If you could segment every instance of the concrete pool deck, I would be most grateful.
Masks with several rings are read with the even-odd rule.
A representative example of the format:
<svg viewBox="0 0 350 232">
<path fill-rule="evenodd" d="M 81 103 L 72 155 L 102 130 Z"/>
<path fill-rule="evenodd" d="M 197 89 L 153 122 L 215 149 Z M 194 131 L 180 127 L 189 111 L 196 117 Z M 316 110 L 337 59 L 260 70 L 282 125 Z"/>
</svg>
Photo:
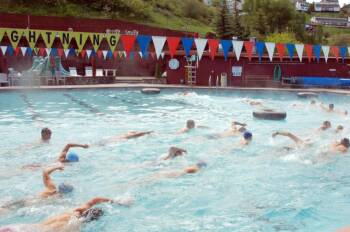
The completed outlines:
<svg viewBox="0 0 350 232">
<path fill-rule="evenodd" d="M 242 87 L 219 87 L 197 86 L 179 85 L 157 84 L 130 84 L 120 83 L 118 84 L 110 84 L 88 85 L 71 85 L 49 86 L 18 86 L 0 87 L 0 91 L 12 91 L 35 90 L 55 90 L 78 89 L 92 89 L 115 88 L 154 88 L 167 89 L 165 88 L 172 89 L 195 89 L 218 90 L 248 90 L 254 91 L 254 90 L 277 91 L 304 92 L 317 92 L 334 93 L 341 94 L 350 95 L 350 89 L 335 89 L 313 88 L 264 88 Z"/>
</svg>

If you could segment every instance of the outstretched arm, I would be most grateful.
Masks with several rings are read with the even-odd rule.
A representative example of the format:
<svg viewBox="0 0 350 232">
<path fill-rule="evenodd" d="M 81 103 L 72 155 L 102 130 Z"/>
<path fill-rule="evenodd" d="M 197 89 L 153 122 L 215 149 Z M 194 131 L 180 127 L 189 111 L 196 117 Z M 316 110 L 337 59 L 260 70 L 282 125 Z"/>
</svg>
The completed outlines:
<svg viewBox="0 0 350 232">
<path fill-rule="evenodd" d="M 69 143 L 71 144 L 67 144 L 61 152 L 59 156 L 58 161 L 63 162 L 66 160 L 66 156 L 70 148 L 75 147 L 87 148 L 90 146 L 86 144 L 73 144 Z"/>
<path fill-rule="evenodd" d="M 50 176 L 51 173 L 57 170 L 64 170 L 64 168 L 60 166 L 58 167 L 54 167 L 46 169 L 43 173 L 43 182 L 46 188 L 51 191 L 56 190 L 56 187 L 52 180 Z"/>
<path fill-rule="evenodd" d="M 233 123 L 234 125 L 238 125 L 243 127 L 248 126 L 244 123 L 242 123 L 234 121 Z"/>
<path fill-rule="evenodd" d="M 303 143 L 303 140 L 293 134 L 289 132 L 276 132 L 271 136 L 276 137 L 278 135 L 289 137 L 291 139 L 296 143 Z"/>
<path fill-rule="evenodd" d="M 109 203 L 113 203 L 113 200 L 112 200 L 108 198 L 104 198 L 98 197 L 99 198 L 95 198 L 82 205 L 74 210 L 75 211 L 79 213 L 80 214 L 82 214 L 87 210 L 91 208 L 95 205 L 108 202 Z"/>
</svg>

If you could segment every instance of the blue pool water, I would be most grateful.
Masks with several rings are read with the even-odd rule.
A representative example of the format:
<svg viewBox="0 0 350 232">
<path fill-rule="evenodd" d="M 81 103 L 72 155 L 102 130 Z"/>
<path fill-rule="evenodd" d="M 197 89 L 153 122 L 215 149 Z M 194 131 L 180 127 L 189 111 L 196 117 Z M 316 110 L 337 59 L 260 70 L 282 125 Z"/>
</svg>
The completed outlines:
<svg viewBox="0 0 350 232">
<path fill-rule="evenodd" d="M 80 162 L 66 167 L 64 172 L 57 172 L 52 175 L 55 184 L 65 181 L 75 185 L 74 192 L 62 198 L 47 201 L 0 215 L 0 227 L 9 224 L 38 223 L 46 218 L 76 207 L 96 196 L 109 197 L 132 197 L 136 200 L 131 208 L 103 205 L 106 214 L 99 221 L 84 225 L 81 231 L 157 231 L 161 232 L 184 231 L 267 231 L 308 231 L 329 232 L 350 224 L 350 154 L 321 158 L 320 154 L 334 141 L 349 135 L 349 117 L 324 112 L 318 108 L 310 106 L 308 99 L 297 99 L 296 93 L 259 91 L 214 91 L 204 90 L 192 91 L 186 96 L 181 95 L 182 90 L 163 90 L 160 95 L 142 95 L 138 89 L 108 89 L 104 90 L 80 90 L 25 92 L 0 92 L 0 204 L 8 201 L 31 197 L 43 190 L 41 170 L 21 170 L 21 166 L 36 163 L 48 165 L 54 162 L 64 145 L 69 142 L 94 144 L 101 140 L 130 131 L 154 130 L 155 134 L 133 140 L 117 142 L 103 147 L 93 146 L 88 149 L 72 149 L 80 155 Z M 253 133 L 253 143 L 247 147 L 238 146 L 240 137 L 218 139 L 208 139 L 209 135 L 222 132 L 229 128 L 232 120 L 245 122 Z M 246 98 L 261 101 L 268 107 L 285 110 L 289 113 L 286 121 L 262 121 L 252 118 L 253 106 L 246 104 Z M 209 165 L 197 174 L 170 179 L 147 182 L 152 175 L 169 170 L 178 170 L 202 160 Z M 271 134 L 278 130 L 288 130 L 304 138 L 311 137 L 314 143 L 313 147 L 286 152 L 281 147 L 293 145 L 287 138 L 272 138 Z M 335 103 L 337 109 L 350 110 L 349 96 L 322 94 L 318 100 L 327 103 Z M 156 163 L 172 144 L 187 149 L 188 155 L 169 161 Z M 47 126 L 53 130 L 52 142 L 39 147 L 29 148 L 25 146 L 38 140 L 41 128 Z M 187 134 L 176 134 L 184 125 L 187 119 L 193 119 L 200 125 L 208 126 L 208 129 L 197 129 Z M 321 133 L 316 133 L 323 120 L 330 120 L 334 126 L 331 130 Z M 334 127 L 339 124 L 346 126 L 342 134 L 334 134 Z"/>
</svg>

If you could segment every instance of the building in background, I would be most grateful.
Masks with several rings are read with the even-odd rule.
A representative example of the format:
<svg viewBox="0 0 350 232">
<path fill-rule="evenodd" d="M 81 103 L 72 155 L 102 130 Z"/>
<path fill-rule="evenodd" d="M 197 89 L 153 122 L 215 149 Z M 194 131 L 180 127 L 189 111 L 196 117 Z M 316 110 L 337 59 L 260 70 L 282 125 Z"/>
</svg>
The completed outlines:
<svg viewBox="0 0 350 232">
<path fill-rule="evenodd" d="M 294 2 L 296 10 L 301 11 L 307 12 L 309 10 L 310 4 L 305 0 L 295 0 Z"/>
<path fill-rule="evenodd" d="M 340 12 L 341 8 L 338 0 L 322 0 L 319 2 L 315 2 L 315 11 L 318 12 Z"/>
<path fill-rule="evenodd" d="M 314 25 L 320 25 L 336 27 L 345 27 L 349 28 L 350 26 L 350 17 L 346 18 L 339 18 L 321 17 L 312 17 L 311 19 L 311 23 Z"/>
<path fill-rule="evenodd" d="M 228 9 L 232 12 L 238 11 L 242 11 L 244 0 L 225 0 L 227 1 L 227 5 Z M 203 0 L 203 3 L 209 6 L 212 5 L 213 1 L 211 0 Z"/>
</svg>

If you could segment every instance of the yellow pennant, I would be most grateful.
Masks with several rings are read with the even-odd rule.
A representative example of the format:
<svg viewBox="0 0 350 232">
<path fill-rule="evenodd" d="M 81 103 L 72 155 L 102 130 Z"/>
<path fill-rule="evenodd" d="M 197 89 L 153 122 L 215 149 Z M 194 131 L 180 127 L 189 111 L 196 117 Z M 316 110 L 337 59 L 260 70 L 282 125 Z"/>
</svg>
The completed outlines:
<svg viewBox="0 0 350 232">
<path fill-rule="evenodd" d="M 74 40 L 75 39 L 77 46 L 78 53 L 79 52 L 81 52 L 86 42 L 89 37 L 89 33 L 83 32 L 72 32 L 73 36 Z"/>
<path fill-rule="evenodd" d="M 43 40 L 44 40 L 46 47 L 47 48 L 52 48 L 52 46 L 56 37 L 57 33 L 56 31 L 47 31 L 41 30 L 41 35 Z"/>
<path fill-rule="evenodd" d="M 1 42 L 3 38 L 6 31 L 4 28 L 0 28 L 0 42 Z"/>
<path fill-rule="evenodd" d="M 58 34 L 63 47 L 65 50 L 69 48 L 72 38 L 73 40 L 73 35 L 72 33 L 74 32 L 64 31 L 59 31 Z"/>
<path fill-rule="evenodd" d="M 118 33 L 108 33 L 106 36 L 106 38 L 112 52 L 114 52 L 115 49 L 118 43 L 120 36 L 120 34 Z"/>
<path fill-rule="evenodd" d="M 40 36 L 41 32 L 40 30 L 27 29 L 24 33 L 27 40 L 30 48 L 34 49 L 35 46 Z"/>
<path fill-rule="evenodd" d="M 90 35 L 90 39 L 93 47 L 95 51 L 96 53 L 99 48 L 101 43 L 104 38 L 104 34 L 100 33 L 93 33 L 91 34 Z"/>
<path fill-rule="evenodd" d="M 20 41 L 22 36 L 23 36 L 25 31 L 27 30 L 25 29 L 19 29 L 7 28 L 6 31 L 6 33 L 10 40 L 12 47 L 15 49 Z"/>
</svg>

